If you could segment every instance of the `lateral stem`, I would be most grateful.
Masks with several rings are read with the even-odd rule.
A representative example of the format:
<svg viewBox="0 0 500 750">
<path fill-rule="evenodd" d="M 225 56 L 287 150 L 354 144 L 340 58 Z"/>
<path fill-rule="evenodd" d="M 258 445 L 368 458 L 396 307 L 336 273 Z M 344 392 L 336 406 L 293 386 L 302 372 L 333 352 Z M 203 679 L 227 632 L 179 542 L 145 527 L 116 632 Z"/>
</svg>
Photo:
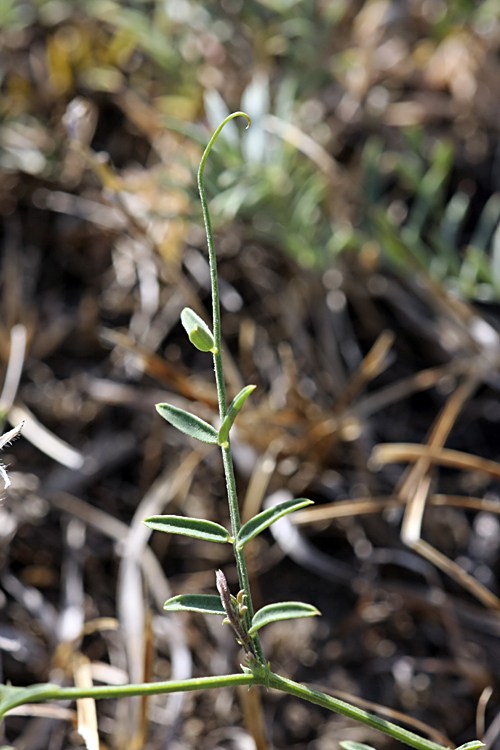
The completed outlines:
<svg viewBox="0 0 500 750">
<path fill-rule="evenodd" d="M 287 693 L 352 719 L 358 722 L 377 730 L 418 750 L 444 750 L 444 747 L 390 722 L 350 704 L 303 685 L 270 672 L 268 679 L 270 687 Z"/>
<path fill-rule="evenodd" d="M 8 711 L 23 704 L 59 700 L 75 700 L 83 698 L 104 699 L 116 699 L 125 697 L 155 695 L 245 685 L 257 685 L 278 690 L 342 715 L 381 732 L 418 750 L 446 750 L 443 746 L 417 735 L 412 732 L 350 704 L 275 674 L 259 667 L 255 672 L 247 670 L 242 674 L 236 674 L 199 678 L 193 678 L 186 680 L 115 686 L 95 686 L 86 688 L 72 687 L 61 687 L 50 683 L 44 686 L 36 685 L 29 688 L 15 688 L 8 686 L 0 686 L 0 721 Z"/>
</svg>

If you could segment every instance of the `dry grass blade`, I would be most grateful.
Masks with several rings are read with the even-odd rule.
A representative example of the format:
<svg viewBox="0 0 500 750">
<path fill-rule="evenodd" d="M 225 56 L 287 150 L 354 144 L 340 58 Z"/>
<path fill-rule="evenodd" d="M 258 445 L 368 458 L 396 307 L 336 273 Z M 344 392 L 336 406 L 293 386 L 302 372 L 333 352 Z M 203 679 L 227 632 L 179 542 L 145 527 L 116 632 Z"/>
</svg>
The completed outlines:
<svg viewBox="0 0 500 750">
<path fill-rule="evenodd" d="M 420 539 L 409 546 L 439 568 L 467 590 L 487 607 L 500 612 L 500 600 L 488 589 L 476 579 L 470 575 L 462 568 L 422 539 Z"/>
<path fill-rule="evenodd" d="M 264 715 L 262 704 L 262 694 L 259 689 L 240 686 L 238 692 L 243 711 L 245 724 L 255 743 L 255 750 L 269 750 L 270 746 L 267 736 L 266 728 L 262 720 Z"/>
<path fill-rule="evenodd" d="M 368 353 L 364 358 L 359 367 L 347 384 L 335 405 L 335 413 L 338 414 L 345 410 L 366 384 L 382 372 L 385 368 L 385 361 L 388 353 L 394 342 L 395 337 L 393 331 L 383 331 L 377 339 Z"/>
<path fill-rule="evenodd" d="M 125 228 L 126 222 L 124 215 L 117 207 L 106 205 L 100 202 L 59 190 L 51 190 L 41 187 L 37 192 L 37 202 L 39 206 L 55 212 L 83 219 L 105 229 L 121 230 Z"/>
<path fill-rule="evenodd" d="M 430 496 L 429 500 L 431 504 L 438 506 L 450 506 L 482 511 L 496 514 L 500 514 L 500 501 L 496 499 L 454 495 L 435 494 Z"/>
<path fill-rule="evenodd" d="M 291 515 L 290 520 L 296 525 L 304 525 L 331 520 L 338 518 L 356 516 L 382 512 L 383 510 L 401 507 L 401 501 L 397 496 L 392 495 L 388 496 L 372 498 L 368 497 L 330 503 L 316 507 L 300 510 Z M 427 497 L 427 504 L 434 506 L 457 507 L 493 513 L 500 515 L 500 501 L 494 499 L 454 495 L 432 494 Z"/>
<path fill-rule="evenodd" d="M 403 524 L 402 537 L 406 544 L 433 563 L 461 585 L 488 607 L 500 611 L 500 600 L 482 584 L 436 549 L 420 538 L 421 519 L 431 479 L 425 475 L 421 480 L 414 495 L 410 514 L 406 515 Z M 453 451 L 425 446 L 405 446 L 401 443 L 394 446 L 389 446 L 387 452 L 377 452 L 378 448 L 382 449 L 388 446 L 377 446 L 375 450 L 374 465 L 380 465 L 386 463 L 411 460 L 418 460 L 423 457 L 431 463 L 437 463 L 462 469 L 482 471 L 500 479 L 500 464 Z M 412 447 L 417 449 L 410 458 Z M 395 447 L 396 451 L 391 453 L 391 447 Z"/>
<path fill-rule="evenodd" d="M 10 424 L 14 426 L 24 421 L 23 436 L 36 447 L 41 451 L 59 463 L 71 469 L 76 470 L 81 469 L 84 463 L 84 456 L 61 439 L 56 436 L 37 420 L 31 412 L 26 406 L 19 404 L 15 404 L 10 410 L 8 417 Z"/>
<path fill-rule="evenodd" d="M 401 535 L 404 542 L 412 549 L 431 562 L 461 585 L 490 609 L 500 610 L 500 600 L 481 583 L 444 555 L 420 538 L 420 533 L 415 534 L 415 529 L 419 531 L 422 514 L 427 500 L 432 505 L 444 505 L 471 508 L 486 511 L 500 513 L 500 504 L 496 501 L 484 501 L 479 498 L 451 497 L 440 495 L 428 495 L 431 478 L 427 475 L 422 478 L 414 495 L 410 513 L 405 514 Z M 386 509 L 401 506 L 401 501 L 391 496 L 383 499 L 360 498 L 356 500 L 339 502 L 316 508 L 306 509 L 297 512 L 290 518 L 290 522 L 297 525 L 304 525 L 339 518 L 380 512 Z"/>
<path fill-rule="evenodd" d="M 493 686 L 486 686 L 482 692 L 478 702 L 476 714 L 476 735 L 479 740 L 482 740 L 485 732 L 485 718 L 487 705 L 494 691 Z"/>
<path fill-rule="evenodd" d="M 420 539 L 422 522 L 423 516 L 431 482 L 431 477 L 429 473 L 425 473 L 420 479 L 412 495 L 407 504 L 403 520 L 401 531 L 401 539 L 410 547 Z"/>
<path fill-rule="evenodd" d="M 170 469 L 157 480 L 146 494 L 137 508 L 123 546 L 123 552 L 119 575 L 117 596 L 119 618 L 125 642 L 130 681 L 135 683 L 147 681 L 148 652 L 146 634 L 147 612 L 145 606 L 141 574 L 142 560 L 151 532 L 143 523 L 144 518 L 161 513 L 179 491 L 185 489 L 192 479 L 193 473 L 201 458 L 194 450 L 174 472 Z M 143 746 L 145 739 L 145 700 L 133 698 L 119 701 L 118 715 L 120 731 L 117 740 L 117 746 L 129 750 L 139 750 Z"/>
<path fill-rule="evenodd" d="M 488 729 L 482 738 L 485 750 L 489 750 L 493 746 L 497 739 L 500 733 L 500 710 L 495 716 Z"/>
<path fill-rule="evenodd" d="M 404 542 L 412 549 L 420 554 L 438 567 L 466 589 L 486 606 L 496 610 L 500 610 L 500 600 L 482 584 L 458 565 L 422 539 L 420 534 L 422 519 L 431 481 L 430 476 L 427 474 L 422 477 L 404 516 L 401 537 Z"/>
<path fill-rule="evenodd" d="M 77 721 L 77 715 L 76 711 L 61 706 L 48 704 L 35 704 L 27 704 L 14 708 L 7 712 L 6 716 L 22 716 L 39 717 L 52 719 L 63 720 L 70 722 L 76 727 Z"/>
<path fill-rule="evenodd" d="M 408 443 L 388 443 L 375 446 L 370 457 L 370 464 L 375 470 L 386 464 L 393 463 L 413 463 L 423 458 L 431 464 L 445 466 L 471 472 L 480 472 L 496 479 L 500 479 L 500 464 L 471 454 L 444 448 Z"/>
<path fill-rule="evenodd" d="M 427 444 L 434 447 L 443 446 L 459 414 L 465 403 L 471 396 L 479 385 L 479 377 L 474 373 L 465 379 L 450 396 L 436 420 L 429 437 Z M 423 459 L 409 470 L 407 475 L 400 484 L 398 495 L 404 500 L 410 501 L 412 493 L 423 475 L 428 471 L 430 464 Z"/>
<path fill-rule="evenodd" d="M 467 454 L 442 448 L 464 404 L 475 391 L 480 381 L 478 373 L 473 371 L 459 386 L 449 398 L 434 425 L 426 445 L 412 446 L 406 444 L 380 445 L 375 447 L 370 458 L 371 467 L 377 467 L 387 463 L 415 462 L 414 466 L 408 471 L 400 484 L 398 495 L 402 502 L 407 502 L 401 532 L 401 537 L 405 544 L 434 564 L 465 588 L 488 607 L 500 611 L 500 600 L 482 584 L 456 564 L 421 538 L 422 521 L 431 483 L 430 471 L 433 465 L 438 464 L 470 471 L 480 471 L 496 478 L 500 478 L 500 464 Z"/>
<path fill-rule="evenodd" d="M 84 635 L 88 635 L 105 630 L 117 631 L 119 625 L 118 621 L 114 618 L 108 617 L 101 617 L 94 620 L 87 621 L 84 625 L 82 632 L 82 636 Z"/>
<path fill-rule="evenodd" d="M 89 698 L 77 699 L 78 732 L 84 741 L 87 750 L 99 750 L 99 741 L 95 700 Z M 80 653 L 74 656 L 74 681 L 76 687 L 87 688 L 93 686 L 90 661 Z"/>
<path fill-rule="evenodd" d="M 292 514 L 290 519 L 294 525 L 305 525 L 340 518 L 380 512 L 388 508 L 401 506 L 400 500 L 394 496 L 390 496 L 385 498 L 357 498 L 352 500 L 342 501 L 331 503 L 317 507 L 300 510 Z"/>
<path fill-rule="evenodd" d="M 23 370 L 27 343 L 27 331 L 24 325 L 18 324 L 11 329 L 10 342 L 10 352 L 4 384 L 0 398 L 0 415 L 8 413 L 12 406 L 15 400 Z"/>
</svg>

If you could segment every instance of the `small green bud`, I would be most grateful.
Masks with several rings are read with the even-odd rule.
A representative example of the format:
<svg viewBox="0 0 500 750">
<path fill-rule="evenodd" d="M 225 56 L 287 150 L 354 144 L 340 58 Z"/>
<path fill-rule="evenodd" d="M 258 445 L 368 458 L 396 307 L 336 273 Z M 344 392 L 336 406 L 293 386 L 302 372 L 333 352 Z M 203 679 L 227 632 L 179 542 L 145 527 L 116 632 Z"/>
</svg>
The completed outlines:
<svg viewBox="0 0 500 750">
<path fill-rule="evenodd" d="M 205 322 L 190 308 L 184 308 L 181 314 L 181 322 L 187 333 L 191 342 L 198 350 L 206 352 L 214 350 L 215 345 L 212 333 Z"/>
</svg>

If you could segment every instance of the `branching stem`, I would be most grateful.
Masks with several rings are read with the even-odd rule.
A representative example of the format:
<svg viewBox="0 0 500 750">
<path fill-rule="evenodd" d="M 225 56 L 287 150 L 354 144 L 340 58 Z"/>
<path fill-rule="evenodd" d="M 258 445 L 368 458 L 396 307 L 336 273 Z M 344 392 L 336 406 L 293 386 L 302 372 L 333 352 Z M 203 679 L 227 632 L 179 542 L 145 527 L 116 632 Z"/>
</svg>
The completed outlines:
<svg viewBox="0 0 500 750">
<path fill-rule="evenodd" d="M 282 677 L 272 672 L 264 674 L 265 670 L 261 669 L 254 672 L 246 671 L 244 673 L 184 680 L 120 686 L 98 686 L 86 688 L 72 687 L 61 687 L 53 684 L 37 685 L 28 688 L 0 687 L 0 721 L 5 712 L 23 704 L 54 700 L 74 700 L 83 698 L 108 699 L 138 696 L 143 696 L 247 685 L 268 686 L 342 715 L 377 730 L 418 750 L 446 750 L 442 746 L 350 704 Z"/>
</svg>

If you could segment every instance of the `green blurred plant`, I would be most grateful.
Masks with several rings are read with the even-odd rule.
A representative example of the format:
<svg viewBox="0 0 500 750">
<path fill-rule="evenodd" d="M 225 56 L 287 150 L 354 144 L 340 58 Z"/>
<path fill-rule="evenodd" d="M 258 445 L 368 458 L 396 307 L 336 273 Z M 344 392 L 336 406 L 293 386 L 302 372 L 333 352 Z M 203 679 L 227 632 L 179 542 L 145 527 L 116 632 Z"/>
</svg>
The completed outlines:
<svg viewBox="0 0 500 750">
<path fill-rule="evenodd" d="M 209 205 L 217 225 L 231 221 L 237 216 L 251 224 L 254 236 L 266 242 L 274 242 L 290 253 L 302 266 L 321 267 L 326 261 L 324 251 L 329 235 L 329 226 L 324 205 L 327 194 L 328 178 L 299 151 L 296 144 L 289 144 L 284 137 L 291 122 L 296 103 L 297 88 L 294 79 L 288 77 L 278 87 L 275 97 L 271 98 L 268 77 L 263 73 L 256 73 L 242 94 L 240 105 L 252 117 L 252 132 L 243 140 L 234 126 L 224 133 L 217 146 L 218 159 L 214 163 L 210 182 L 218 192 Z M 205 93 L 204 101 L 207 118 L 212 129 L 230 113 L 218 91 L 213 90 Z"/>
<path fill-rule="evenodd" d="M 466 184 L 461 183 L 451 192 L 449 186 L 454 165 L 454 149 L 451 143 L 441 140 L 436 143 L 429 156 L 425 155 L 421 131 L 407 131 L 406 147 L 399 152 L 385 149 L 381 140 L 375 137 L 367 141 L 363 154 L 363 184 L 364 189 L 363 220 L 359 227 L 343 236 L 333 234 L 328 245 L 333 257 L 344 250 L 360 250 L 366 243 L 375 241 L 380 248 L 381 254 L 404 273 L 422 270 L 445 287 L 465 298 L 488 301 L 500 298 L 500 195 L 496 193 L 490 196 L 477 217 L 471 219 L 473 194 Z"/>
<path fill-rule="evenodd" d="M 237 218 L 251 226 L 251 236 L 263 242 L 277 244 L 295 258 L 299 265 L 321 269 L 327 264 L 330 254 L 326 249 L 331 232 L 326 203 L 333 160 L 312 138 L 292 125 L 293 114 L 297 107 L 297 86 L 294 78 L 288 76 L 278 87 L 275 96 L 271 96 L 267 74 L 256 72 L 243 92 L 240 103 L 242 109 L 249 112 L 252 120 L 252 132 L 246 140 L 242 138 L 233 123 L 229 124 L 214 148 L 215 156 L 206 182 L 215 196 L 210 202 L 210 209 L 216 229 L 221 228 Z M 205 112 L 210 129 L 214 131 L 218 123 L 229 116 L 229 111 L 222 97 L 215 88 L 204 93 Z M 204 131 L 179 119 L 169 116 L 162 118 L 165 126 L 201 143 L 205 141 Z"/>
</svg>

